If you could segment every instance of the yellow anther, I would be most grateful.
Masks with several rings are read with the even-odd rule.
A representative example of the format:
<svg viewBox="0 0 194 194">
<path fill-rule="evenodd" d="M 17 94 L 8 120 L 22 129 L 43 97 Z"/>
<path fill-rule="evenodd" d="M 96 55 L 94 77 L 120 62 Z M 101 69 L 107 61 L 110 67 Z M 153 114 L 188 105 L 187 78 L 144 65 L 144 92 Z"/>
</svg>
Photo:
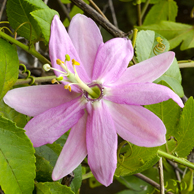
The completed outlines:
<svg viewBox="0 0 194 194">
<path fill-rule="evenodd" d="M 79 65 L 81 64 L 74 59 L 72 59 L 72 64 L 75 65 Z"/>
<path fill-rule="evenodd" d="M 69 90 L 71 93 L 71 86 L 68 84 L 64 86 L 64 88 Z"/>
<path fill-rule="evenodd" d="M 56 83 L 59 84 L 59 83 L 56 79 L 52 79 L 51 82 L 52 84 Z"/>
<path fill-rule="evenodd" d="M 65 63 L 59 59 L 57 59 L 56 62 L 58 65 L 61 65 Z"/>
</svg>

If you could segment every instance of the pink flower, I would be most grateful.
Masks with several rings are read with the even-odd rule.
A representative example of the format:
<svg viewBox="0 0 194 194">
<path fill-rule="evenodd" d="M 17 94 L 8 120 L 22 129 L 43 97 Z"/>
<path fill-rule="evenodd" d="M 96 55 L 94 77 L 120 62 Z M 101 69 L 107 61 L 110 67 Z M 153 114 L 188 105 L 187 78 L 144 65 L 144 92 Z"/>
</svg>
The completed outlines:
<svg viewBox="0 0 194 194">
<path fill-rule="evenodd" d="M 151 83 L 156 79 L 162 75 L 169 67 L 174 59 L 174 52 L 168 52 L 154 57 L 128 68 L 127 67 L 129 62 L 133 56 L 133 49 L 130 40 L 123 38 L 115 38 L 103 44 L 102 37 L 98 28 L 92 20 L 83 15 L 78 14 L 72 20 L 69 29 L 69 36 L 57 15 L 52 21 L 49 48 L 52 65 L 59 80 L 62 80 L 63 84 L 57 85 L 47 85 L 33 86 L 15 89 L 8 92 L 4 98 L 5 103 L 12 107 L 19 112 L 35 117 L 29 121 L 25 127 L 26 133 L 35 147 L 50 143 L 51 144 L 71 128 L 69 136 L 58 159 L 52 174 L 53 180 L 57 180 L 65 176 L 74 170 L 83 160 L 88 154 L 88 163 L 92 172 L 98 181 L 107 186 L 112 183 L 117 161 L 117 134 L 126 140 L 139 146 L 151 147 L 163 145 L 166 141 L 165 138 L 166 128 L 159 118 L 141 105 L 155 104 L 172 98 L 180 107 L 184 106 L 180 98 L 171 90 L 164 86 Z M 73 59 L 72 64 L 69 60 L 69 56 Z M 64 84 L 66 89 L 72 90 L 71 92 L 64 89 Z"/>
</svg>

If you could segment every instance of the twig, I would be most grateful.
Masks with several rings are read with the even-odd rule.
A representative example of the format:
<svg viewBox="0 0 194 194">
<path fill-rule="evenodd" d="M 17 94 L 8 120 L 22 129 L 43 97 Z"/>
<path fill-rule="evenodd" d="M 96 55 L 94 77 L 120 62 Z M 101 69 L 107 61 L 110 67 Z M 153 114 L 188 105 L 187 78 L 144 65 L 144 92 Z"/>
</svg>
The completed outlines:
<svg viewBox="0 0 194 194">
<path fill-rule="evenodd" d="M 98 12 L 81 0 L 71 0 L 72 2 L 84 11 L 89 14 L 92 19 L 93 19 L 109 32 L 111 34 L 115 37 L 125 37 L 129 35 L 129 33 L 125 33 L 117 28 L 112 24 L 101 16 Z"/>
<path fill-rule="evenodd" d="M 97 5 L 92 1 L 94 0 L 88 0 L 95 9 L 107 20 L 109 20 L 107 18 Z"/>
<path fill-rule="evenodd" d="M 118 22 L 117 21 L 115 12 L 112 0 L 108 0 L 109 5 L 112 15 L 114 25 L 118 28 Z"/>
<path fill-rule="evenodd" d="M 160 184 L 160 193 L 163 194 L 165 193 L 164 182 L 163 169 L 162 156 L 159 160 L 159 167 L 158 165 L 159 170 Z"/>
<path fill-rule="evenodd" d="M 194 67 L 194 62 L 192 61 L 192 62 L 185 63 L 181 63 L 177 64 L 179 65 L 179 68 L 189 68 Z"/>
<path fill-rule="evenodd" d="M 160 190 L 160 185 L 151 179 L 140 173 L 135 174 L 133 175 L 148 183 L 153 186 L 159 190 Z M 174 194 L 170 192 L 169 191 L 168 193 L 166 189 L 165 188 L 166 194 Z"/>
<path fill-rule="evenodd" d="M 62 0 L 57 0 L 58 2 L 58 3 L 62 9 L 64 13 L 68 19 L 70 22 L 71 20 L 71 19 L 69 15 L 69 13 L 66 7 L 61 1 Z"/>
<path fill-rule="evenodd" d="M 6 4 L 6 0 L 4 0 L 2 4 L 2 6 L 0 12 L 0 21 L 3 14 L 4 9 Z"/>
</svg>

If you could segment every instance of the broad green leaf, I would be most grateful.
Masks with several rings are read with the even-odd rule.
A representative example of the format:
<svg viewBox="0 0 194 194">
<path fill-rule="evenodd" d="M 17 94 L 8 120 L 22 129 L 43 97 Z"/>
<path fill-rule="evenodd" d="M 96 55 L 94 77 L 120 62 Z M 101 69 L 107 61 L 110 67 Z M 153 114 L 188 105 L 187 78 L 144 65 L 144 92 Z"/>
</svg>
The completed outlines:
<svg viewBox="0 0 194 194">
<path fill-rule="evenodd" d="M 36 153 L 36 181 L 41 182 L 52 182 L 52 172 L 53 168 L 50 163 L 49 161 L 48 161 L 44 158 L 40 156 L 39 157 Z"/>
<path fill-rule="evenodd" d="M 147 30 L 146 31 L 142 30 L 137 35 L 135 51 L 136 53 L 138 62 L 140 62 L 150 58 L 158 54 L 165 52 L 169 50 L 169 44 L 167 40 L 165 38 L 158 34 L 153 31 Z M 157 40 L 158 36 L 159 37 L 162 39 L 162 43 L 164 46 L 164 47 L 161 51 L 157 49 L 157 45 L 160 43 Z"/>
<path fill-rule="evenodd" d="M 168 84 L 167 86 L 169 87 L 177 94 L 181 97 L 185 96 L 184 95 L 183 87 L 182 87 L 181 83 L 182 79 L 180 71 L 177 60 L 175 59 L 177 58 L 175 58 L 172 64 L 168 70 L 160 77 L 156 80 L 153 82 L 158 83 L 160 83 L 158 82 L 164 81 Z"/>
<path fill-rule="evenodd" d="M 73 190 L 72 192 L 71 189 L 71 188 L 64 185 L 59 184 L 61 183 L 55 182 L 47 182 L 43 183 L 38 183 L 36 184 L 36 188 L 37 194 L 74 194 Z"/>
<path fill-rule="evenodd" d="M 72 2 L 69 0 L 61 0 L 62 3 L 67 4 Z"/>
<path fill-rule="evenodd" d="M 7 10 L 8 19 L 12 28 L 15 30 L 20 26 L 20 27 L 17 31 L 18 34 L 24 37 L 29 40 L 36 41 L 40 38 L 41 34 L 41 31 L 37 23 L 34 19 L 30 14 L 30 12 L 40 9 L 44 9 L 48 8 L 45 3 L 41 0 L 8 0 L 7 5 Z M 31 38 L 30 36 L 31 34 Z"/>
<path fill-rule="evenodd" d="M 53 144 L 49 144 L 39 147 L 35 148 L 36 152 L 37 155 L 44 158 L 46 160 L 50 162 L 51 166 L 55 167 L 54 166 L 60 153 L 62 149 L 62 148 L 63 147 L 58 144 L 54 142 Z"/>
<path fill-rule="evenodd" d="M 50 9 L 46 8 L 48 9 L 41 9 L 34 11 L 30 13 L 37 22 L 41 30 L 42 36 L 42 37 L 45 41 L 44 40 L 45 44 L 48 44 L 50 37 L 50 28 L 52 20 L 54 16 L 55 15 L 59 15 L 57 11 Z"/>
<path fill-rule="evenodd" d="M 18 76 L 19 62 L 17 54 L 16 48 L 10 44 L 6 41 L 0 38 L 0 77 L 0 101 L 9 89 L 10 90 L 14 84 L 17 80 Z"/>
<path fill-rule="evenodd" d="M 19 113 L 7 105 L 5 104 L 3 100 L 1 100 L 0 103 L 0 116 L 2 116 L 6 118 L 7 118 L 15 123 L 16 123 L 17 126 L 23 128 L 24 128 L 24 127 L 27 123 L 27 119 L 26 115 L 24 115 L 20 113 Z"/>
<path fill-rule="evenodd" d="M 70 186 L 73 192 L 76 193 L 77 193 L 80 187 L 81 187 L 82 181 L 82 168 L 80 164 L 73 172 L 74 174 L 74 178 Z"/>
<path fill-rule="evenodd" d="M 183 180 L 182 178 L 182 182 L 181 184 L 183 185 L 182 188 L 183 189 L 181 193 L 182 194 L 190 194 L 191 191 L 193 191 L 193 170 L 189 169 L 187 173 L 185 174 Z"/>
<path fill-rule="evenodd" d="M 187 101 L 180 117 L 180 121 L 178 125 L 176 130 L 174 131 L 173 135 L 175 138 L 177 142 L 176 147 L 170 152 L 175 152 L 177 153 L 179 157 L 186 157 L 194 147 L 194 101 L 192 97 L 190 97 L 188 101 Z"/>
<path fill-rule="evenodd" d="M 166 38 L 169 41 L 170 45 L 170 49 L 172 49 L 176 47 L 181 43 L 182 43 L 180 49 L 183 50 L 189 49 L 194 47 L 194 29 L 192 25 L 185 24 L 168 21 L 161 21 L 159 24 L 145 25 L 136 28 L 143 30 L 152 30 L 160 34 Z"/>
<path fill-rule="evenodd" d="M 158 34 L 153 31 L 147 30 L 145 31 L 143 30 L 138 33 L 136 43 L 136 48 L 135 50 L 137 57 L 138 62 L 140 62 L 152 57 L 163 52 L 165 52 L 169 50 L 169 44 L 167 40 L 165 38 Z M 181 83 L 182 78 L 181 77 L 180 70 L 178 66 L 178 65 L 176 58 L 168 70 L 159 78 L 154 82 L 157 83 L 158 83 L 163 80 L 164 81 L 169 85 L 172 90 L 180 96 L 182 97 L 184 94 L 183 89 Z M 162 39 L 162 45 L 159 46 L 158 38 Z"/>
<path fill-rule="evenodd" d="M 156 24 L 163 20 L 175 21 L 175 17 L 177 16 L 178 11 L 178 7 L 175 1 L 173 0 L 165 0 L 161 1 L 157 4 L 153 5 L 152 7 L 146 16 L 146 17 L 143 24 L 144 25 Z"/>
<path fill-rule="evenodd" d="M 158 159 L 157 153 L 158 147 L 151 148 L 139 147 L 134 145 L 132 146 L 126 146 L 125 149 L 128 148 L 126 152 L 122 153 L 119 154 L 119 156 L 117 164 L 117 168 L 115 174 L 116 176 L 120 176 L 129 175 L 144 171 L 145 170 L 153 166 L 157 162 L 159 158 Z"/>
<path fill-rule="evenodd" d="M 146 105 L 145 108 L 149 109 L 151 111 L 162 120 L 167 130 L 166 138 L 169 139 L 174 134 L 177 129 L 177 125 L 179 121 L 179 118 L 181 113 L 181 109 L 174 101 L 170 99 L 171 100 L 161 102 L 161 103 L 154 104 L 150 105 Z"/>
<path fill-rule="evenodd" d="M 0 184 L 3 190 L 7 194 L 28 194 L 32 193 L 34 187 L 35 169 L 35 164 L 34 149 L 31 142 L 25 134 L 23 129 L 16 127 L 14 123 L 5 118 L 0 117 L 0 175 L 1 173 L 0 180 Z"/>
</svg>

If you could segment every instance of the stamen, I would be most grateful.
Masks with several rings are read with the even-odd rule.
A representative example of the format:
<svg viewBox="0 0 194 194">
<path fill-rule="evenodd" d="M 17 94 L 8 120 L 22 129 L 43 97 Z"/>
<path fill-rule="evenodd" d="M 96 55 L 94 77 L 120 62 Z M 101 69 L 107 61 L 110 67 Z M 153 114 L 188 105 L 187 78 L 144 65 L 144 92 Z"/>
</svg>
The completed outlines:
<svg viewBox="0 0 194 194">
<path fill-rule="evenodd" d="M 71 88 L 70 84 L 68 84 L 64 86 L 64 88 L 69 90 L 71 93 Z"/>
<path fill-rule="evenodd" d="M 72 64 L 74 65 L 78 65 L 79 66 L 81 64 L 74 59 L 72 59 Z"/>
<path fill-rule="evenodd" d="M 43 68 L 45 71 L 49 71 L 51 68 L 52 67 L 48 64 L 45 64 L 44 63 Z"/>
<path fill-rule="evenodd" d="M 69 55 L 67 53 L 65 56 L 65 60 L 68 61 L 70 61 L 71 60 Z"/>
<path fill-rule="evenodd" d="M 60 84 L 56 79 L 52 79 L 51 82 L 53 85 L 55 83 Z"/>
</svg>

